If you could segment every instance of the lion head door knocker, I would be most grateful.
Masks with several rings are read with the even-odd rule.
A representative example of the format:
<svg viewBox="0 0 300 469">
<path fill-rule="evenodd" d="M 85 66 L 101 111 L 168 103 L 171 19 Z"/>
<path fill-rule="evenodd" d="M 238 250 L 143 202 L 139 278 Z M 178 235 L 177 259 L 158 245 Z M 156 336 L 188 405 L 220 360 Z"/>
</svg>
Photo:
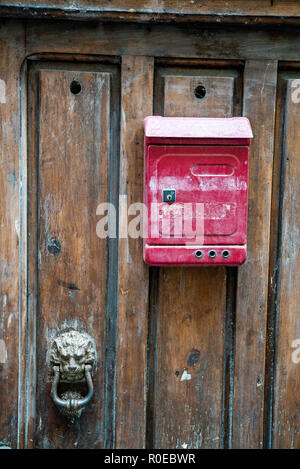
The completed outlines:
<svg viewBox="0 0 300 469">
<path fill-rule="evenodd" d="M 51 393 L 52 398 L 61 413 L 72 423 L 81 416 L 83 409 L 90 401 L 93 395 L 93 386 L 91 374 L 96 357 L 96 351 L 93 339 L 88 334 L 79 332 L 75 330 L 61 333 L 58 337 L 55 338 L 52 344 L 50 354 L 50 360 L 54 373 L 54 378 Z M 59 382 L 66 383 L 70 383 L 72 389 L 74 383 L 84 382 L 86 380 L 88 391 L 85 397 L 79 392 L 73 389 L 67 390 L 59 396 L 57 390 Z"/>
</svg>

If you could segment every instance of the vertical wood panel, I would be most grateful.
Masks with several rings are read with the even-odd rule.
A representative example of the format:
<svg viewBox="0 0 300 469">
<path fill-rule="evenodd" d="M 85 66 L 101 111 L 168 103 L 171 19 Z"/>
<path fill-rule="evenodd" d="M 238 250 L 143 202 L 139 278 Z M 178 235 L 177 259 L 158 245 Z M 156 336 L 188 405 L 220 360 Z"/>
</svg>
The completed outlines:
<svg viewBox="0 0 300 469">
<path fill-rule="evenodd" d="M 204 268 L 159 268 L 157 300 L 152 312 L 155 316 L 152 322 L 156 324 L 156 336 L 151 340 L 156 341 L 154 389 L 153 405 L 154 425 L 153 439 L 155 448 L 217 448 L 222 446 L 222 427 L 223 379 L 226 301 L 226 268 Z M 162 69 L 157 74 L 156 112 L 167 116 L 210 117 L 230 117 L 238 105 L 238 75 L 237 71 L 173 69 Z M 206 87 L 206 93 L 204 99 L 198 99 L 193 91 L 199 85 Z"/>
<path fill-rule="evenodd" d="M 155 426 L 154 435 L 156 448 L 216 448 L 221 447 L 223 354 L 224 340 L 224 323 L 226 303 L 226 275 L 223 268 L 180 268 L 160 268 L 157 313 L 157 338 L 155 416 Z"/>
<path fill-rule="evenodd" d="M 18 411 L 22 412 L 22 400 L 18 401 L 18 388 L 23 398 L 22 389 L 18 387 L 19 348 L 19 321 L 20 317 L 19 290 L 19 240 L 20 228 L 19 205 L 19 136 L 20 132 L 19 123 L 19 73 L 24 54 L 24 29 L 22 23 L 10 20 L 1 20 L 0 25 L 0 162 L 0 184 L 1 188 L 0 207 L 0 348 L 0 390 L 1 400 L 0 423 L 0 447 L 17 447 Z"/>
<path fill-rule="evenodd" d="M 103 445 L 103 429 L 104 393 L 105 345 L 106 263 L 106 241 L 98 239 L 96 233 L 96 209 L 99 202 L 107 198 L 107 181 L 109 142 L 109 114 L 110 78 L 108 74 L 75 73 L 83 88 L 80 96 L 72 95 L 69 88 L 75 72 L 41 71 L 40 76 L 40 99 L 39 172 L 38 176 L 39 198 L 39 225 L 38 254 L 40 256 L 38 278 L 37 354 L 38 392 L 36 441 L 38 447 L 86 447 Z M 95 385 L 94 399 L 84 412 L 78 424 L 71 431 L 67 429 L 65 419 L 57 417 L 57 410 L 51 401 L 49 382 L 43 370 L 51 341 L 58 332 L 69 327 L 86 331 L 95 339 L 98 357 L 97 372 L 93 378 Z M 61 252 L 56 255 L 49 250 L 53 237 L 61 243 Z M 92 435 L 83 430 L 84 426 L 89 428 Z M 46 399 L 47 407 L 43 404 Z"/>
<path fill-rule="evenodd" d="M 277 62 L 267 61 L 246 61 L 244 80 L 244 115 L 249 118 L 253 128 L 254 137 L 250 149 L 249 176 L 248 240 L 248 260 L 238 271 L 237 307 L 236 314 L 236 346 L 234 392 L 233 421 L 233 434 L 232 447 L 237 448 L 261 448 L 263 444 L 264 380 L 265 364 L 268 276 L 270 226 L 270 216 L 272 181 L 274 124 L 277 70 Z"/>
<path fill-rule="evenodd" d="M 58 70 L 63 67 L 50 65 L 32 73 L 29 82 L 35 88 L 30 96 L 37 108 L 36 112 L 30 113 L 30 124 L 31 128 L 29 152 L 30 163 L 29 198 L 29 272 L 30 278 L 29 325 L 32 335 L 28 350 L 28 368 L 31 372 L 31 391 L 34 395 L 36 385 L 36 413 L 31 403 L 32 413 L 27 412 L 29 435 L 35 446 L 45 448 L 101 448 L 104 444 L 105 378 L 107 338 L 106 332 L 107 268 L 107 241 L 98 237 L 96 231 L 98 219 L 96 214 L 98 203 L 109 201 L 109 165 L 112 141 L 117 138 L 111 119 L 117 112 L 118 100 L 115 95 L 117 86 L 116 69 L 103 66 L 88 71 L 78 67 L 72 70 Z M 50 396 L 50 391 L 53 373 L 49 364 L 49 351 L 52 341 L 59 332 L 70 329 L 88 332 L 94 338 L 97 351 L 97 364 L 93 378 L 95 391 L 93 399 L 84 411 L 79 421 L 70 426 L 54 406 Z M 81 85 L 81 92 L 75 95 L 70 90 L 70 83 L 76 79 Z M 29 401 L 35 398 L 31 395 Z"/>
<path fill-rule="evenodd" d="M 276 266 L 279 272 L 276 308 L 277 322 L 277 331 L 275 345 L 274 411 L 273 422 L 273 448 L 295 448 L 300 449 L 300 375 L 300 324 L 299 305 L 300 299 L 299 286 L 300 240 L 299 236 L 300 228 L 299 204 L 300 184 L 300 107 L 299 97 L 300 73 L 282 72 L 280 82 L 280 93 L 279 100 L 281 104 L 279 120 L 281 123 L 281 127 L 276 144 L 281 162 L 280 168 L 282 176 L 281 180 L 282 184 L 278 217 L 281 223 L 279 230 L 278 256 Z"/>
<path fill-rule="evenodd" d="M 142 253 L 142 239 L 120 238 L 119 243 L 119 287 L 118 316 L 116 390 L 117 394 L 116 407 L 116 448 L 145 448 L 146 422 L 146 389 L 148 294 L 148 269 L 143 260 Z M 128 207 L 131 203 L 143 202 L 143 119 L 152 113 L 153 87 L 153 59 L 146 57 L 122 57 L 122 99 L 120 188 L 120 195 L 123 201 L 127 198 Z M 125 223 L 127 218 L 125 213 Z"/>
<path fill-rule="evenodd" d="M 179 74 L 184 72 L 183 70 L 174 72 L 171 76 L 166 75 L 164 79 L 164 101 L 165 105 L 164 114 L 172 113 L 169 115 L 177 116 L 182 114 L 182 104 L 189 96 L 189 116 L 206 117 L 212 117 L 212 109 L 214 116 L 233 116 L 235 101 L 227 98 L 234 95 L 237 77 L 235 73 L 223 71 L 214 71 L 208 70 L 199 75 L 199 71 L 194 72 L 194 76 L 183 76 Z M 197 98 L 194 93 L 198 85 L 205 88 L 205 96 L 201 99 Z M 174 99 L 174 93 L 176 93 L 176 99 Z"/>
</svg>

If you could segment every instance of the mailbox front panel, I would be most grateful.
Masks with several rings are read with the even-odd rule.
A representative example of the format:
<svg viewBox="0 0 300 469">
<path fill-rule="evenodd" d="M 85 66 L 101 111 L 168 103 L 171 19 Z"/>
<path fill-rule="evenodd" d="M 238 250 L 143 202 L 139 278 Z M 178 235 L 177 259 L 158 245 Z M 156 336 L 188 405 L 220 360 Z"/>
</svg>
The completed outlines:
<svg viewBox="0 0 300 469">
<path fill-rule="evenodd" d="M 146 194 L 149 213 L 148 238 L 147 242 L 151 245 L 178 245 L 197 242 L 197 238 L 203 236 L 203 245 L 246 244 L 247 208 L 248 146 L 159 145 L 149 145 L 146 183 L 147 187 Z M 170 197 L 169 192 L 173 197 L 170 202 L 166 197 Z"/>
<path fill-rule="evenodd" d="M 250 139 L 253 135 L 248 119 L 243 117 L 229 118 L 190 118 L 150 116 L 145 119 L 144 199 L 148 211 L 144 225 L 144 261 L 151 265 L 240 265 L 246 260 L 247 246 L 248 159 Z"/>
</svg>

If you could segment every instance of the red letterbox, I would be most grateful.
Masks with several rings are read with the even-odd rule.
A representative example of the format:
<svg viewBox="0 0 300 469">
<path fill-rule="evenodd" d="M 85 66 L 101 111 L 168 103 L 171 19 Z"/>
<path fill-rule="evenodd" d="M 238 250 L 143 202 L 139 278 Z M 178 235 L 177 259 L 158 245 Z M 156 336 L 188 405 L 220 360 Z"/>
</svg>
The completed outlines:
<svg viewBox="0 0 300 469">
<path fill-rule="evenodd" d="M 250 140 L 253 136 L 248 118 L 174 118 L 155 116 L 145 118 L 144 202 L 148 211 L 144 215 L 144 260 L 149 265 L 239 265 L 246 261 L 248 169 L 248 157 Z"/>
</svg>

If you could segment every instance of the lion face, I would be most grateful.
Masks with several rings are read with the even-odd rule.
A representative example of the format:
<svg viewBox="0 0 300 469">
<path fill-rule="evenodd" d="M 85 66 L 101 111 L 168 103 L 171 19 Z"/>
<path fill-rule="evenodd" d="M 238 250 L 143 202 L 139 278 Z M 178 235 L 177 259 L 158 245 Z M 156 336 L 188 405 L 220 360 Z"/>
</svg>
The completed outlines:
<svg viewBox="0 0 300 469">
<path fill-rule="evenodd" d="M 85 378 L 85 366 L 89 364 L 93 365 L 95 361 L 95 348 L 92 339 L 86 334 L 78 332 L 74 330 L 63 333 L 54 340 L 51 349 L 50 360 L 53 365 L 59 365 L 61 377 L 61 379 L 71 382 L 79 381 Z"/>
</svg>

